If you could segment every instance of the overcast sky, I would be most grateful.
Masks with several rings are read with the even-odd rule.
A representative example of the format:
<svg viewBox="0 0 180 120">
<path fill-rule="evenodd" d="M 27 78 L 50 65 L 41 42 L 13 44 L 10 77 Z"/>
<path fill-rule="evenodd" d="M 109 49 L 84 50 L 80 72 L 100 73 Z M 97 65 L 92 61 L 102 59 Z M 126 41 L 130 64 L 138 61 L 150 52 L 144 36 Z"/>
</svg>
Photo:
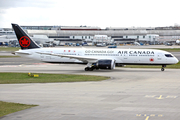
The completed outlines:
<svg viewBox="0 0 180 120">
<path fill-rule="evenodd" d="M 78 26 L 82 25 L 91 26 L 97 26 L 102 28 L 109 27 L 150 27 L 169 26 L 173 26 L 176 24 L 180 24 L 180 0 L 0 0 L 0 28 L 10 28 L 12 23 L 16 23 L 20 25 L 51 25 L 74 26 Z"/>
</svg>

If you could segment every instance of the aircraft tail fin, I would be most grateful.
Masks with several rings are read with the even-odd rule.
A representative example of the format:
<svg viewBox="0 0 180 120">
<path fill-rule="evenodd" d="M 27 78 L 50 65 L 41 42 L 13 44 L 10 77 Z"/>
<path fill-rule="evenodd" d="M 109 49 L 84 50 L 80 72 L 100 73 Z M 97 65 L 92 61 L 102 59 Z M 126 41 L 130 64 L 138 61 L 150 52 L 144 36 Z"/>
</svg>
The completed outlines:
<svg viewBox="0 0 180 120">
<path fill-rule="evenodd" d="M 41 48 L 40 47 L 40 46 L 36 44 L 36 42 L 30 38 L 26 32 L 24 32 L 24 30 L 17 24 L 12 24 L 13 30 L 14 28 L 15 33 L 20 45 L 22 50 L 27 49 Z"/>
</svg>

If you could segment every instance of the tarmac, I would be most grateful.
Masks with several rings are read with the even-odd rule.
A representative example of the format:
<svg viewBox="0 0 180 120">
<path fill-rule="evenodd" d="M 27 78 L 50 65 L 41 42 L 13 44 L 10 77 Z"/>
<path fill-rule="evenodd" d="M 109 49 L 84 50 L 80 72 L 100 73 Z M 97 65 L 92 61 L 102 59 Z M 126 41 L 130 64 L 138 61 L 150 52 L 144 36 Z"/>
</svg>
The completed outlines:
<svg viewBox="0 0 180 120">
<path fill-rule="evenodd" d="M 60 83 L 27 84 L 0 84 L 0 101 L 13 102 L 18 103 L 39 105 L 39 106 L 28 109 L 7 115 L 1 118 L 1 120 L 30 120 L 34 119 L 53 120 L 100 120 L 149 120 L 166 120 L 179 119 L 180 115 L 180 84 L 179 77 L 180 69 L 167 69 L 163 72 L 160 71 L 160 69 L 145 69 L 123 68 L 117 68 L 111 71 L 105 70 L 84 71 L 84 65 L 70 64 L 48 64 L 38 63 L 40 64 L 18 65 L 4 65 L 0 66 L 0 72 L 22 72 L 29 73 L 27 72 L 40 73 L 51 73 L 82 74 L 104 76 L 108 76 L 112 78 L 104 81 L 96 82 L 82 82 Z"/>
<path fill-rule="evenodd" d="M 87 75 L 110 76 L 109 80 L 94 82 L 80 82 L 50 83 L 14 84 L 0 84 L 0 101 L 13 102 L 18 103 L 39 105 L 38 106 L 1 117 L 0 120 L 30 120 L 34 119 L 49 120 L 120 120 L 174 120 L 180 118 L 180 84 L 179 77 L 180 69 L 167 69 L 163 72 L 160 70 L 161 66 L 157 69 L 149 69 L 129 68 L 117 67 L 113 70 L 104 70 L 84 71 L 85 66 L 77 64 L 56 64 L 42 63 L 31 59 L 19 58 L 0 58 L 0 72 L 22 72 L 29 73 L 27 72 L 35 73 L 76 74 Z M 180 56 L 178 52 L 176 56 Z"/>
</svg>

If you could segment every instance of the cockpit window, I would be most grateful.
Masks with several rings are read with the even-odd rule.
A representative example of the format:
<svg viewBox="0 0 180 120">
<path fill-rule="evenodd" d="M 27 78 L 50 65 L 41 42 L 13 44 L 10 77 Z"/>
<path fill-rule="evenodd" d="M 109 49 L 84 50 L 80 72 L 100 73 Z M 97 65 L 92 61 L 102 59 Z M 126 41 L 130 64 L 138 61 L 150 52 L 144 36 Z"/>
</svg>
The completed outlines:
<svg viewBox="0 0 180 120">
<path fill-rule="evenodd" d="M 166 57 L 174 57 L 170 54 L 165 54 Z"/>
</svg>

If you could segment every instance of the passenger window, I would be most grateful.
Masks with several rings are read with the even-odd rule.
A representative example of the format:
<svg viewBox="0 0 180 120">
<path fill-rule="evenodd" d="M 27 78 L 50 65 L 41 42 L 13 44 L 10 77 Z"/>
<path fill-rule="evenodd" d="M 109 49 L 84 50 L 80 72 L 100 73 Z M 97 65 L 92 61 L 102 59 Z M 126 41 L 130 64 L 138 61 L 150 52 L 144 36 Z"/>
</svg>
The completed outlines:
<svg viewBox="0 0 180 120">
<path fill-rule="evenodd" d="M 166 57 L 174 57 L 170 54 L 165 54 Z"/>
</svg>

